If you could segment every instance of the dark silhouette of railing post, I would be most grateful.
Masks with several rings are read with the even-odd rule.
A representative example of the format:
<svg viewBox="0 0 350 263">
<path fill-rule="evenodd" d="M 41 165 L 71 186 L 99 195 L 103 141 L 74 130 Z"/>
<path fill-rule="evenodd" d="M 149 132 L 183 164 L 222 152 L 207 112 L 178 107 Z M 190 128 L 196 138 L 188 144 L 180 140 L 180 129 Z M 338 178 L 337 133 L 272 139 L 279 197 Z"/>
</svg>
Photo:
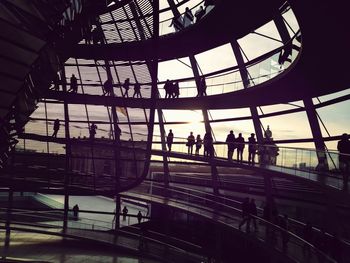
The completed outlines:
<svg viewBox="0 0 350 263">
<path fill-rule="evenodd" d="M 202 89 L 201 85 L 201 81 L 197 65 L 197 62 L 194 56 L 195 55 L 190 55 L 189 58 L 191 65 L 192 70 L 195 78 L 196 87 L 197 87 L 198 94 L 201 94 L 200 90 Z M 213 192 L 216 194 L 220 193 L 219 192 L 219 178 L 217 168 L 215 164 L 210 159 L 209 163 L 210 163 L 212 179 L 213 181 Z M 204 119 L 205 129 L 206 133 L 208 133 L 212 134 L 212 130 L 210 125 L 208 113 L 207 109 L 202 109 L 203 119 Z M 212 152 L 210 157 L 212 158 L 214 156 L 214 152 Z"/>
<path fill-rule="evenodd" d="M 66 99 L 66 95 L 65 94 L 64 102 L 64 113 L 65 121 L 64 119 L 65 127 L 65 144 L 66 142 L 65 149 L 66 152 L 65 157 L 65 166 L 64 187 L 64 205 L 63 226 L 63 231 L 66 232 L 68 225 L 69 200 L 69 186 L 71 170 L 71 144 L 70 139 L 69 118 L 69 111 L 68 104 Z M 62 68 L 62 89 L 64 93 L 67 94 L 67 87 L 65 69 L 63 65 Z"/>
</svg>

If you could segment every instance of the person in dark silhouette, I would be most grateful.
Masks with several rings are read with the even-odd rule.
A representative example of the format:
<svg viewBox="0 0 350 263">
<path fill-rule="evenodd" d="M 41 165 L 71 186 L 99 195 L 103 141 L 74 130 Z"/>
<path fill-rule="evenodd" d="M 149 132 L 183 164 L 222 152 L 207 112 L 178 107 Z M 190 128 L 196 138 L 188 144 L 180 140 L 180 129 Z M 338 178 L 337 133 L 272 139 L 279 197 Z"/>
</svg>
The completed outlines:
<svg viewBox="0 0 350 263">
<path fill-rule="evenodd" d="M 111 95 L 113 90 L 113 84 L 111 79 L 108 79 L 104 82 L 103 87 L 103 95 Z"/>
<path fill-rule="evenodd" d="M 313 237 L 312 226 L 310 222 L 308 221 L 303 228 L 302 233 L 302 238 L 309 243 L 312 243 L 313 241 Z M 310 258 L 311 254 L 311 250 L 309 245 L 306 243 L 304 243 L 303 248 L 303 252 L 304 258 Z"/>
<path fill-rule="evenodd" d="M 243 153 L 245 146 L 245 142 L 243 136 L 242 138 L 242 133 L 239 133 L 239 135 L 236 139 L 237 155 L 237 161 L 242 163 L 243 161 Z"/>
<path fill-rule="evenodd" d="M 186 145 L 188 148 L 188 154 L 191 154 L 192 156 L 193 152 L 193 147 L 195 143 L 195 137 L 193 136 L 193 132 L 190 132 L 190 134 L 187 138 L 187 141 Z"/>
<path fill-rule="evenodd" d="M 339 152 L 339 168 L 343 176 L 343 190 L 347 191 L 348 189 L 348 182 L 350 170 L 350 146 L 349 135 L 345 133 L 342 136 L 340 141 L 338 141 L 337 148 Z"/>
<path fill-rule="evenodd" d="M 54 90 L 57 91 L 59 91 L 60 77 L 58 73 L 56 73 L 53 81 L 54 86 Z"/>
<path fill-rule="evenodd" d="M 167 137 L 167 143 L 168 149 L 170 152 L 172 147 L 174 135 L 172 131 L 172 129 L 170 129 L 168 134 Z"/>
<path fill-rule="evenodd" d="M 281 233 L 282 245 L 282 249 L 283 253 L 286 253 L 288 248 L 287 244 L 288 244 L 289 239 L 288 228 L 289 230 L 288 223 L 288 217 L 289 216 L 285 215 L 279 220 L 279 226 L 282 228 Z"/>
<path fill-rule="evenodd" d="M 175 98 L 179 98 L 180 91 L 179 88 L 179 84 L 177 81 L 173 83 L 172 86 L 172 97 Z"/>
<path fill-rule="evenodd" d="M 124 222 L 126 219 L 126 217 L 128 213 L 128 210 L 126 206 L 125 205 L 122 211 L 123 219 Z"/>
<path fill-rule="evenodd" d="M 125 90 L 124 96 L 128 97 L 128 92 L 130 88 L 130 79 L 129 78 L 125 79 L 125 80 L 123 84 L 123 87 Z"/>
<path fill-rule="evenodd" d="M 140 224 L 142 220 L 142 216 L 143 218 L 141 211 L 138 211 L 137 217 L 138 221 L 138 224 Z"/>
<path fill-rule="evenodd" d="M 167 79 L 164 85 L 165 94 L 165 98 L 170 98 L 171 96 L 172 84 L 169 79 Z"/>
<path fill-rule="evenodd" d="M 206 96 L 207 96 L 207 95 L 206 91 L 207 87 L 205 79 L 205 77 L 201 77 L 200 82 L 199 88 L 198 92 L 197 97 Z"/>
<path fill-rule="evenodd" d="M 196 147 L 195 154 L 198 155 L 199 155 L 199 152 L 202 146 L 203 141 L 200 135 L 198 134 L 196 138 Z"/>
<path fill-rule="evenodd" d="M 140 83 L 136 82 L 134 85 L 134 91 L 133 98 L 136 96 L 138 99 L 139 97 L 142 98 L 141 91 L 141 87 Z"/>
<path fill-rule="evenodd" d="M 79 216 L 79 207 L 77 203 L 75 206 L 74 204 L 73 210 L 73 214 L 74 220 L 78 220 Z"/>
<path fill-rule="evenodd" d="M 278 60 L 278 62 L 280 65 L 281 68 L 285 62 L 287 62 L 291 63 L 292 61 L 290 57 L 292 54 L 293 48 L 292 43 L 290 40 L 280 52 Z"/>
<path fill-rule="evenodd" d="M 207 132 L 204 136 L 203 140 L 204 150 L 204 156 L 208 157 L 208 156 L 212 157 L 213 153 L 213 140 L 212 136 L 210 132 Z"/>
<path fill-rule="evenodd" d="M 245 223 L 246 225 L 246 232 L 250 232 L 250 224 L 249 207 L 249 199 L 247 196 L 242 203 L 242 219 L 239 225 L 239 230 L 241 230 L 241 228 Z"/>
<path fill-rule="evenodd" d="M 73 73 L 70 79 L 70 89 L 68 90 L 69 92 L 72 91 L 73 93 L 77 93 L 78 89 L 77 79 L 76 78 L 74 74 Z"/>
<path fill-rule="evenodd" d="M 253 164 L 254 166 L 255 162 L 256 148 L 256 143 L 255 134 L 253 133 L 251 133 L 251 135 L 248 139 L 249 146 L 248 147 L 248 164 Z"/>
<path fill-rule="evenodd" d="M 232 157 L 234 152 L 235 146 L 235 136 L 233 132 L 233 130 L 231 130 L 229 134 L 227 136 L 226 141 L 228 149 L 227 157 L 229 161 L 232 161 Z"/>
<path fill-rule="evenodd" d="M 96 126 L 93 122 L 90 127 L 89 134 L 90 132 L 90 139 L 93 140 L 95 139 L 96 132 L 97 128 L 97 124 Z"/>
<path fill-rule="evenodd" d="M 196 22 L 197 24 L 198 22 L 201 18 L 202 18 L 205 13 L 205 9 L 204 11 L 203 6 L 200 6 L 198 10 L 195 12 Z"/>
<path fill-rule="evenodd" d="M 256 223 L 256 218 L 255 218 L 257 215 L 257 206 L 256 208 L 255 200 L 253 199 L 251 199 L 249 205 L 248 209 L 248 213 L 250 218 L 250 221 L 252 221 L 254 226 L 254 231 L 257 231 L 258 230 L 257 221 Z"/>
<path fill-rule="evenodd" d="M 191 10 L 187 7 L 186 7 L 183 19 L 183 23 L 184 27 L 188 27 L 189 26 L 193 23 L 194 17 Z"/>
<path fill-rule="evenodd" d="M 57 134 L 60 128 L 60 120 L 58 119 L 57 118 L 54 122 L 53 128 L 54 132 L 53 131 L 52 137 L 57 138 Z"/>
</svg>

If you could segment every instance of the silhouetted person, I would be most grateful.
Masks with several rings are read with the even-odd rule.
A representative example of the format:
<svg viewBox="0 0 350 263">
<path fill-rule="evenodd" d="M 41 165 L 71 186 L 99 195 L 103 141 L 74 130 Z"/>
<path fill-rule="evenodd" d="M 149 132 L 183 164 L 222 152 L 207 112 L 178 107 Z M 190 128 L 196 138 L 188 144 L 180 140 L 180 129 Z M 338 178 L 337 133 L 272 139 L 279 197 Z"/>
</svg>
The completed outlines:
<svg viewBox="0 0 350 263">
<path fill-rule="evenodd" d="M 254 231 L 257 231 L 258 229 L 256 221 L 257 212 L 257 208 L 255 202 L 255 200 L 253 199 L 251 199 L 249 205 L 248 210 L 250 219 L 253 223 L 254 227 Z"/>
<path fill-rule="evenodd" d="M 167 79 L 164 85 L 165 94 L 165 98 L 170 98 L 171 96 L 172 88 L 172 84 L 169 79 Z"/>
<path fill-rule="evenodd" d="M 288 217 L 289 216 L 285 215 L 280 219 L 279 226 L 284 230 L 281 230 L 282 246 L 283 253 L 286 253 L 287 251 L 287 245 L 289 240 L 289 236 L 288 232 L 287 232 L 289 228 L 288 225 Z"/>
<path fill-rule="evenodd" d="M 196 22 L 196 23 L 202 18 L 205 13 L 205 9 L 204 11 L 203 6 L 200 6 L 198 10 L 195 12 Z"/>
<path fill-rule="evenodd" d="M 103 95 L 111 95 L 113 90 L 113 84 L 111 79 L 108 79 L 104 82 L 103 87 Z"/>
<path fill-rule="evenodd" d="M 253 164 L 254 166 L 255 162 L 256 148 L 256 142 L 255 135 L 253 132 L 250 137 L 248 139 L 249 146 L 248 147 L 248 164 Z"/>
<path fill-rule="evenodd" d="M 96 27 L 96 28 L 92 30 L 91 35 L 92 33 L 92 38 L 93 44 L 96 44 L 103 43 L 103 31 L 102 33 L 100 29 Z"/>
<path fill-rule="evenodd" d="M 58 73 L 56 73 L 53 81 L 54 86 L 54 90 L 57 91 L 59 91 L 60 77 Z"/>
<path fill-rule="evenodd" d="M 339 168 L 343 176 L 343 190 L 347 191 L 348 189 L 348 181 L 350 170 L 350 146 L 349 135 L 345 133 L 344 133 L 341 138 L 337 145 L 337 148 L 339 152 Z"/>
<path fill-rule="evenodd" d="M 172 131 L 172 129 L 170 129 L 168 134 L 167 137 L 167 143 L 168 149 L 170 152 L 172 147 L 174 135 Z"/>
<path fill-rule="evenodd" d="M 210 158 L 213 154 L 213 140 L 212 136 L 210 132 L 207 132 L 204 136 L 203 140 L 204 150 L 204 156 L 210 156 Z"/>
<path fill-rule="evenodd" d="M 183 20 L 184 27 L 187 27 L 193 23 L 194 17 L 191 10 L 187 7 L 186 7 Z"/>
<path fill-rule="evenodd" d="M 203 141 L 199 134 L 198 134 L 196 138 L 196 147 L 195 154 L 198 155 L 199 155 L 199 152 L 202 146 L 203 142 Z"/>
<path fill-rule="evenodd" d="M 200 82 L 200 84 L 198 92 L 197 97 L 206 96 L 207 96 L 206 90 L 207 88 L 206 82 L 204 77 L 201 77 Z"/>
<path fill-rule="evenodd" d="M 249 232 L 250 230 L 250 224 L 249 207 L 249 198 L 245 198 L 243 202 L 242 203 L 242 219 L 239 225 L 239 230 L 245 223 L 246 225 L 246 232 Z"/>
<path fill-rule="evenodd" d="M 126 219 L 126 217 L 128 213 L 128 210 L 126 206 L 125 205 L 122 211 L 123 217 L 124 222 Z"/>
<path fill-rule="evenodd" d="M 96 133 L 97 127 L 93 122 L 90 127 L 89 134 L 90 132 L 90 139 L 93 140 L 94 140 Z"/>
<path fill-rule="evenodd" d="M 175 30 L 175 32 L 177 32 L 181 30 L 182 28 L 183 30 L 183 24 L 182 17 L 179 15 L 177 15 L 173 17 L 170 25 L 169 26 L 169 27 L 173 26 Z"/>
<path fill-rule="evenodd" d="M 305 226 L 303 227 L 302 234 L 302 238 L 309 243 L 312 243 L 313 241 L 313 237 L 312 226 L 310 222 L 307 222 Z M 303 247 L 303 251 L 304 257 L 309 258 L 311 255 L 311 249 L 309 245 L 305 243 L 304 243 Z"/>
<path fill-rule="evenodd" d="M 174 82 L 172 85 L 172 97 L 175 98 L 179 98 L 180 91 L 179 88 L 179 84 L 178 82 Z"/>
<path fill-rule="evenodd" d="M 125 90 L 124 95 L 124 96 L 128 97 L 128 92 L 130 88 L 130 79 L 129 78 L 125 79 L 125 80 L 122 86 L 123 86 L 124 90 Z"/>
<path fill-rule="evenodd" d="M 227 157 L 229 161 L 232 161 L 232 157 L 234 152 L 235 146 L 235 136 L 232 130 L 231 130 L 229 134 L 227 136 L 226 141 L 228 149 Z"/>
<path fill-rule="evenodd" d="M 79 206 L 76 204 L 73 208 L 73 214 L 74 220 L 78 220 L 79 216 Z"/>
<path fill-rule="evenodd" d="M 193 136 L 193 132 L 190 132 L 190 135 L 188 136 L 186 145 L 188 148 L 188 154 L 191 154 L 192 156 L 193 152 L 193 147 L 195 143 L 195 137 Z"/>
<path fill-rule="evenodd" d="M 67 91 L 72 91 L 73 93 L 77 93 L 78 89 L 77 79 L 76 78 L 74 74 L 73 73 L 70 79 L 70 89 Z"/>
<path fill-rule="evenodd" d="M 245 146 L 245 142 L 243 136 L 242 138 L 242 133 L 239 133 L 239 135 L 236 139 L 237 155 L 237 161 L 242 163 L 243 161 L 243 153 Z"/>
<path fill-rule="evenodd" d="M 138 99 L 139 97 L 142 98 L 141 93 L 141 86 L 137 81 L 134 86 L 134 91 L 133 98 L 136 96 Z"/>
<path fill-rule="evenodd" d="M 284 48 L 281 50 L 279 55 L 278 62 L 282 68 L 282 65 L 286 62 L 292 63 L 291 62 L 293 61 L 289 58 L 292 54 L 292 51 L 293 49 L 291 40 L 290 42 L 286 44 Z"/>
<path fill-rule="evenodd" d="M 58 119 L 57 118 L 54 122 L 53 128 L 54 132 L 53 131 L 52 137 L 57 138 L 57 134 L 60 128 L 60 120 Z"/>
<path fill-rule="evenodd" d="M 138 223 L 139 225 L 141 223 L 142 219 L 142 214 L 140 210 L 137 215 Z"/>
</svg>

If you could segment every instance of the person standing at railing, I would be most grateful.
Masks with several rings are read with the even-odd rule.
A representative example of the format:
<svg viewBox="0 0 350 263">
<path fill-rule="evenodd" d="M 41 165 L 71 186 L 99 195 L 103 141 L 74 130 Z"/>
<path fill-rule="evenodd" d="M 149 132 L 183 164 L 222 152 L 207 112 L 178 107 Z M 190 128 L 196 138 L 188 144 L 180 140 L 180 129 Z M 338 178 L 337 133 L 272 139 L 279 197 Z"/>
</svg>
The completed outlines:
<svg viewBox="0 0 350 263">
<path fill-rule="evenodd" d="M 113 88 L 113 84 L 111 79 L 109 78 L 104 82 L 103 87 L 103 96 L 105 95 L 110 96 L 112 94 Z"/>
<path fill-rule="evenodd" d="M 193 23 L 194 17 L 191 10 L 187 7 L 186 7 L 184 15 L 183 22 L 184 27 L 188 27 L 189 26 Z"/>
<path fill-rule="evenodd" d="M 245 223 L 246 225 L 246 232 L 250 232 L 250 224 L 249 207 L 249 199 L 247 196 L 242 203 L 242 219 L 239 225 L 239 230 L 241 230 L 241 228 Z"/>
<path fill-rule="evenodd" d="M 138 221 L 138 224 L 140 224 L 142 220 L 142 216 L 143 218 L 141 211 L 138 211 L 137 217 Z"/>
<path fill-rule="evenodd" d="M 251 133 L 251 135 L 248 139 L 249 146 L 248 147 L 248 164 L 255 164 L 256 147 L 256 143 L 257 144 L 255 137 L 255 134 L 253 133 Z"/>
<path fill-rule="evenodd" d="M 242 163 L 243 161 L 243 153 L 245 146 L 245 141 L 243 137 L 242 138 L 242 133 L 239 133 L 239 135 L 236 139 L 237 155 L 237 161 Z"/>
<path fill-rule="evenodd" d="M 167 143 L 168 149 L 170 152 L 172 147 L 174 135 L 172 131 L 172 129 L 170 129 L 168 134 L 167 137 Z"/>
<path fill-rule="evenodd" d="M 57 138 L 57 134 L 60 128 L 60 120 L 58 119 L 57 118 L 54 122 L 53 128 L 54 132 L 53 131 L 52 137 Z"/>
<path fill-rule="evenodd" d="M 172 98 L 179 98 L 180 92 L 179 88 L 179 84 L 176 80 L 172 85 Z"/>
<path fill-rule="evenodd" d="M 204 156 L 210 156 L 210 157 L 212 156 L 214 151 L 213 146 L 213 140 L 212 136 L 210 132 L 207 132 L 204 136 L 203 140 L 204 148 Z"/>
<path fill-rule="evenodd" d="M 74 220 L 78 220 L 79 216 L 79 207 L 77 203 L 73 208 L 73 212 Z"/>
<path fill-rule="evenodd" d="M 77 93 L 78 89 L 77 79 L 73 73 L 70 79 L 70 90 L 69 88 L 68 92 L 72 91 L 73 93 Z"/>
<path fill-rule="evenodd" d="M 125 90 L 124 97 L 129 97 L 128 94 L 128 92 L 130 88 L 130 78 L 126 78 L 123 84 L 124 85 L 122 85 Z"/>
<path fill-rule="evenodd" d="M 172 84 L 168 78 L 165 83 L 163 89 L 164 87 L 165 93 L 165 98 L 171 98 L 172 88 Z"/>
<path fill-rule="evenodd" d="M 123 217 L 123 221 L 127 220 L 126 219 L 127 213 L 128 215 L 128 210 L 126 206 L 125 205 L 122 211 Z"/>
<path fill-rule="evenodd" d="M 192 156 L 193 152 L 193 147 L 195 143 L 195 137 L 193 136 L 193 132 L 190 132 L 190 135 L 188 136 L 186 145 L 188 148 L 188 154 L 191 154 Z"/>
<path fill-rule="evenodd" d="M 199 152 L 202 146 L 203 141 L 200 136 L 199 133 L 196 138 L 196 149 L 195 154 L 198 155 L 199 155 Z"/>
<path fill-rule="evenodd" d="M 141 86 L 137 81 L 134 85 L 134 90 L 133 99 L 136 95 L 136 98 L 140 98 L 138 97 L 142 98 L 141 91 Z"/>
<path fill-rule="evenodd" d="M 197 24 L 199 20 L 204 16 L 205 12 L 205 9 L 204 11 L 203 6 L 200 6 L 198 10 L 195 12 L 196 22 Z"/>
<path fill-rule="evenodd" d="M 94 140 L 95 138 L 97 128 L 97 124 L 96 126 L 93 122 L 90 127 L 89 134 L 90 132 L 90 140 Z"/>
<path fill-rule="evenodd" d="M 348 182 L 350 170 L 350 146 L 349 135 L 345 133 L 342 136 L 340 141 L 338 141 L 337 148 L 340 154 L 339 155 L 339 168 L 343 176 L 343 190 L 347 191 L 348 189 Z"/>
<path fill-rule="evenodd" d="M 227 155 L 228 161 L 232 161 L 233 153 L 234 155 L 235 143 L 235 136 L 233 132 L 233 130 L 231 130 L 229 134 L 227 136 L 226 141 L 228 149 L 228 151 Z"/>
<path fill-rule="evenodd" d="M 253 223 L 254 227 L 254 231 L 258 231 L 258 227 L 257 225 L 256 218 L 255 218 L 257 215 L 257 208 L 255 203 L 255 199 L 251 199 L 249 204 L 248 209 L 250 219 Z"/>
</svg>

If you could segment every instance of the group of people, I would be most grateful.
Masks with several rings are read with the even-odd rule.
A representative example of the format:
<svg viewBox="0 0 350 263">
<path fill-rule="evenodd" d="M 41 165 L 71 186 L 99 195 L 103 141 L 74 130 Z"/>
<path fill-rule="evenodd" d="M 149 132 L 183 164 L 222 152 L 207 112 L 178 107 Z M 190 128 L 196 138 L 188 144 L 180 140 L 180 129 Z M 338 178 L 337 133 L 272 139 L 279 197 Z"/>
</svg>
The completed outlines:
<svg viewBox="0 0 350 263">
<path fill-rule="evenodd" d="M 190 135 L 188 136 L 186 145 L 188 148 L 188 154 L 192 155 L 193 153 L 193 149 L 194 145 L 196 146 L 195 153 L 197 155 L 199 155 L 199 152 L 203 144 L 204 150 L 204 156 L 210 157 L 213 156 L 214 152 L 213 142 L 213 138 L 210 132 L 205 133 L 203 140 L 199 134 L 198 134 L 196 138 L 194 138 L 193 133 L 194 132 L 190 132 Z"/>
<path fill-rule="evenodd" d="M 102 88 L 103 90 L 103 95 L 111 96 L 114 94 L 113 89 L 113 80 L 109 77 L 103 84 Z M 78 84 L 77 79 L 73 73 L 70 79 L 70 87 L 67 92 L 77 93 L 78 91 Z M 123 96 L 125 97 L 129 97 L 128 93 L 130 89 L 131 84 L 130 83 L 130 78 L 126 78 L 128 79 L 125 79 L 124 83 L 120 85 L 124 90 Z M 141 84 L 137 82 L 134 85 L 134 90 L 133 99 L 134 97 L 138 98 L 142 98 L 141 91 Z M 56 87 L 56 83 L 55 85 L 55 90 L 59 90 Z"/>
<path fill-rule="evenodd" d="M 179 98 L 180 92 L 179 87 L 179 83 L 177 81 L 173 82 L 172 82 L 168 79 L 167 79 L 164 85 L 165 94 L 165 98 Z"/>
<path fill-rule="evenodd" d="M 204 146 L 204 156 L 213 156 L 214 152 L 213 142 L 213 138 L 210 132 L 208 132 L 204 135 L 203 140 L 199 134 L 195 137 L 191 131 L 190 134 L 187 138 L 186 146 L 188 147 L 188 154 L 191 155 L 193 154 L 193 149 L 195 145 L 195 154 L 198 155 L 201 148 Z M 167 142 L 168 150 L 171 151 L 174 138 L 174 134 L 170 128 L 168 135 L 167 136 Z"/>
<path fill-rule="evenodd" d="M 243 154 L 245 146 L 245 140 L 241 133 L 240 132 L 237 138 L 236 138 L 232 129 L 229 134 L 227 136 L 226 141 L 228 149 L 227 157 L 229 161 L 232 161 L 234 153 L 234 150 L 237 149 L 237 161 L 239 162 L 243 162 Z M 248 139 L 248 164 L 255 164 L 255 158 L 257 147 L 257 142 L 255 138 L 255 134 L 251 132 L 251 136 Z"/>
<path fill-rule="evenodd" d="M 200 21 L 214 6 L 215 4 L 215 0 L 208 0 L 204 1 L 204 9 L 202 5 L 197 9 L 194 15 L 193 16 L 192 10 L 187 7 L 186 6 L 185 11 L 183 15 L 178 14 L 174 16 L 170 23 L 169 27 L 173 26 L 176 32 L 180 31 L 180 30 Z"/>
</svg>

